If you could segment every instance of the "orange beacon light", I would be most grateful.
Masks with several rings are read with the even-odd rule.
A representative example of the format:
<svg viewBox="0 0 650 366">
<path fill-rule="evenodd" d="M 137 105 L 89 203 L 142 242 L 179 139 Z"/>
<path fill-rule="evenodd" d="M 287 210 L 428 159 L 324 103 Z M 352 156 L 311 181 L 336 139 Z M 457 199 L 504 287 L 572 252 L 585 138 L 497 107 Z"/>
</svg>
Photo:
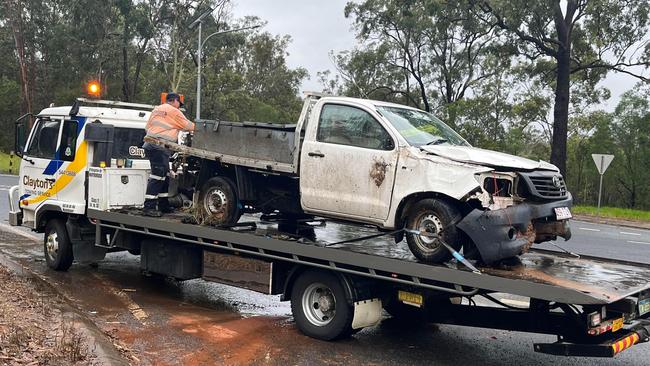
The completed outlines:
<svg viewBox="0 0 650 366">
<path fill-rule="evenodd" d="M 92 81 L 88 83 L 87 90 L 89 95 L 93 97 L 99 97 L 101 92 L 101 88 L 99 82 L 96 81 Z"/>
</svg>

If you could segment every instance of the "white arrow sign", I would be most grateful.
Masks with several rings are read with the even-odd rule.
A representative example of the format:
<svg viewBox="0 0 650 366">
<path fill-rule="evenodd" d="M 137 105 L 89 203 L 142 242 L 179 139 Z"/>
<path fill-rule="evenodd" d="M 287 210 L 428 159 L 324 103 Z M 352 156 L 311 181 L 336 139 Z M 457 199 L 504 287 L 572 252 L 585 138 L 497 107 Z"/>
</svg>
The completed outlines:
<svg viewBox="0 0 650 366">
<path fill-rule="evenodd" d="M 614 155 L 602 154 L 592 154 L 592 157 L 597 167 L 599 174 L 603 175 L 614 158 Z"/>
</svg>

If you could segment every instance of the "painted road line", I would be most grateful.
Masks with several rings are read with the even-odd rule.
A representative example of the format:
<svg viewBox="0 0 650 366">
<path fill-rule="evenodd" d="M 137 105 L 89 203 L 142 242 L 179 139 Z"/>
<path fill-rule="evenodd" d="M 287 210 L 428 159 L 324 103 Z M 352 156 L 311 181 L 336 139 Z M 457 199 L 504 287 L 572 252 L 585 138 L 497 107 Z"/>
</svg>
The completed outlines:
<svg viewBox="0 0 650 366">
<path fill-rule="evenodd" d="M 581 227 L 578 229 L 582 230 L 591 231 L 599 232 L 601 231 L 600 229 L 586 228 Z"/>
<path fill-rule="evenodd" d="M 0 174 L 0 177 L 9 177 L 16 178 L 19 176 L 12 174 Z"/>
<path fill-rule="evenodd" d="M 117 297 L 122 304 L 127 307 L 127 308 L 135 319 L 139 321 L 143 326 L 147 324 L 148 315 L 146 311 L 144 310 L 134 301 L 122 290 L 115 288 L 112 283 L 101 275 L 96 273 L 92 273 L 92 276 L 98 279 L 101 284 L 105 286 L 107 290 Z"/>
<path fill-rule="evenodd" d="M 640 236 L 643 235 L 639 233 L 627 232 L 620 232 L 620 234 L 631 235 L 636 236 Z"/>
<path fill-rule="evenodd" d="M 650 245 L 650 242 L 634 241 L 627 241 L 628 243 L 641 244 L 645 244 Z"/>
</svg>

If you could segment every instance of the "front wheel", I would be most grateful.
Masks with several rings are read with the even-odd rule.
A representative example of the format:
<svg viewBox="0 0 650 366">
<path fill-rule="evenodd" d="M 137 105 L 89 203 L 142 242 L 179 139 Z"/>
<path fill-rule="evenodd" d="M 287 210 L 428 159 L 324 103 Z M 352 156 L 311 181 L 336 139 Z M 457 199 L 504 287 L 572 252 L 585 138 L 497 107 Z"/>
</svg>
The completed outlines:
<svg viewBox="0 0 650 366">
<path fill-rule="evenodd" d="M 406 225 L 408 229 L 429 233 L 438 234 L 443 241 L 457 251 L 459 251 L 463 245 L 467 243 L 467 237 L 460 231 L 456 227 L 456 223 L 461 217 L 460 212 L 451 204 L 444 200 L 429 198 L 420 201 L 413 205 L 407 214 Z M 432 263 L 441 263 L 451 259 L 452 255 L 440 242 L 438 238 L 422 236 L 417 234 L 407 233 L 406 237 L 408 245 L 412 253 L 421 261 Z"/>
<path fill-rule="evenodd" d="M 297 326 L 301 332 L 311 337 L 323 340 L 330 340 L 344 338 L 354 333 L 351 327 L 354 313 L 353 308 L 349 303 L 340 280 L 334 275 L 330 273 L 317 271 L 308 271 L 301 274 L 293 286 L 291 294 L 291 308 Z"/>
<path fill-rule="evenodd" d="M 218 176 L 207 180 L 200 189 L 194 205 L 196 221 L 201 224 L 208 225 L 226 225 L 238 223 L 241 213 L 234 185 L 226 178 Z"/>
<path fill-rule="evenodd" d="M 49 268 L 59 271 L 65 271 L 69 269 L 72 264 L 74 258 L 73 257 L 72 245 L 69 239 L 65 225 L 63 220 L 59 219 L 52 219 L 47 222 L 44 238 L 44 251 L 46 262 Z"/>
</svg>

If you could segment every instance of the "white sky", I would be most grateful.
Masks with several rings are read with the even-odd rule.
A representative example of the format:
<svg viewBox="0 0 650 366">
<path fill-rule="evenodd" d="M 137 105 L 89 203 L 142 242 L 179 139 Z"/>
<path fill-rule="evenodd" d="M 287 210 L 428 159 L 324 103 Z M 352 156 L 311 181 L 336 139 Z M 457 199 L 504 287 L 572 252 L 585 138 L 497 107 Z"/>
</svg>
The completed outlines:
<svg viewBox="0 0 650 366">
<path fill-rule="evenodd" d="M 309 72 L 309 78 L 304 81 L 301 90 L 306 91 L 320 91 L 322 87 L 318 83 L 316 73 L 328 69 L 336 73 L 334 66 L 328 55 L 332 49 L 336 53 L 345 50 L 352 49 L 356 44 L 351 19 L 346 19 L 343 14 L 345 5 L 349 0 L 239 0 L 234 3 L 233 10 L 234 16 L 238 18 L 250 15 L 255 15 L 268 22 L 264 30 L 276 35 L 291 35 L 292 41 L 288 48 L 289 55 L 287 59 L 290 68 L 303 67 Z M 611 90 L 612 98 L 602 106 L 608 111 L 612 111 L 618 102 L 621 94 L 630 89 L 636 84 L 637 79 L 625 74 L 610 73 L 601 84 Z"/>
</svg>

